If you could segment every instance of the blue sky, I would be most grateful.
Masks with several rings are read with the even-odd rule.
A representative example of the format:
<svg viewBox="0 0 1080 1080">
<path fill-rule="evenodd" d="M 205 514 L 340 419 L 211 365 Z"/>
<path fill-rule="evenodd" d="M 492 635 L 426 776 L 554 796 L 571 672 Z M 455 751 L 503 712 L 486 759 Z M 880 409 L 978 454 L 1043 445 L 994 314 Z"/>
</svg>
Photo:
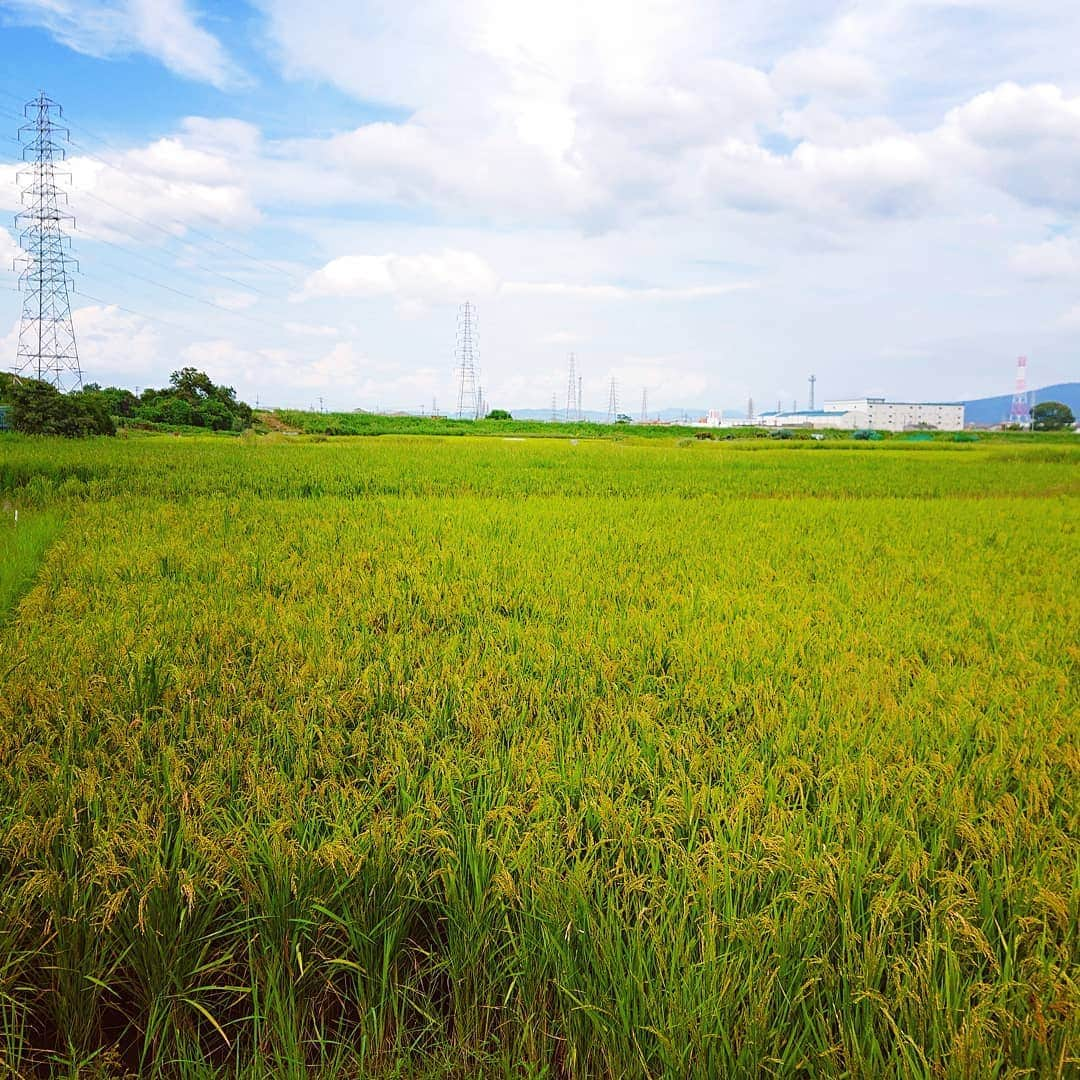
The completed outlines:
<svg viewBox="0 0 1080 1080">
<path fill-rule="evenodd" d="M 0 0 L 0 210 L 15 213 L 18 106 L 42 87 L 63 104 L 73 127 L 71 205 L 78 217 L 75 322 L 86 378 L 135 386 L 161 384 L 176 367 L 194 363 L 260 403 L 418 409 L 453 398 L 455 307 L 467 298 L 479 307 L 481 376 L 491 405 L 544 408 L 564 390 L 567 353 L 576 352 L 587 407 L 604 410 L 611 375 L 635 403 L 646 386 L 652 407 L 733 407 L 805 400 L 807 374 L 816 372 L 818 400 L 866 393 L 934 400 L 1009 392 L 1016 354 L 1027 353 L 1034 385 L 1080 378 L 1080 82 L 1075 72 L 1080 10 L 1061 0 L 779 0 L 759 5 L 699 0 L 450 0 L 211 3 L 192 0 Z M 0 346 L 13 360 L 20 303 L 11 273 L 0 292 Z M 0 232 L 0 256 L 7 267 L 17 238 Z"/>
</svg>

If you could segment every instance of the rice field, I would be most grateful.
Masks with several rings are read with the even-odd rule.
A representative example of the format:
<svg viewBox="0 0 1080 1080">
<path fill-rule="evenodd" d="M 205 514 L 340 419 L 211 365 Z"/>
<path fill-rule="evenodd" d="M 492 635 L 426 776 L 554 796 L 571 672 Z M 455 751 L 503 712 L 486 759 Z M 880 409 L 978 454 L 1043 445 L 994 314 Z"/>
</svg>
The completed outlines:
<svg viewBox="0 0 1080 1080">
<path fill-rule="evenodd" d="M 1080 544 L 1080 450 L 1063 441 L 981 445 L 762 444 L 406 438 L 311 440 L 271 437 L 236 439 L 146 437 L 85 443 L 0 438 L 0 1075 L 76 1077 L 1065 1077 L 1080 1071 Z"/>
</svg>

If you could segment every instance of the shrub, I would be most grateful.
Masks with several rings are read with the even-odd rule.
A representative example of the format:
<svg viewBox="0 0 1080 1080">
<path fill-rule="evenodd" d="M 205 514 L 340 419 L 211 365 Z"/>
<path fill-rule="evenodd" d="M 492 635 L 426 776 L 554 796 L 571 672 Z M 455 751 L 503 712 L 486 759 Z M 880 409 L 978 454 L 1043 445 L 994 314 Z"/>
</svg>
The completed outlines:
<svg viewBox="0 0 1080 1080">
<path fill-rule="evenodd" d="M 103 403 L 95 395 L 78 392 L 66 395 L 50 384 L 41 380 L 23 379 L 14 382 L 9 392 L 11 408 L 11 425 L 14 430 L 26 434 L 58 435 L 68 437 L 83 437 L 93 435 L 115 435 L 115 426 Z"/>
</svg>

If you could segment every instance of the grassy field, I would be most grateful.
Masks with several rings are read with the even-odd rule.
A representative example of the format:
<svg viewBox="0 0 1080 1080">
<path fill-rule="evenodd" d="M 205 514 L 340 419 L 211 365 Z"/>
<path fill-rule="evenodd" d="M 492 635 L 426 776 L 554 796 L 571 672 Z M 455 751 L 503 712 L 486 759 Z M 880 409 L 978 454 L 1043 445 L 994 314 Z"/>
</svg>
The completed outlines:
<svg viewBox="0 0 1080 1080">
<path fill-rule="evenodd" d="M 1080 1065 L 1080 685 L 1079 450 L 1063 442 L 877 445 L 403 438 L 308 440 L 271 436 L 236 439 L 148 437 L 78 443 L 0 438 L 0 555 L 19 572 L 0 571 L 0 1068 L 13 1076 L 352 1077 L 994 1077 L 1075 1075 Z"/>
</svg>

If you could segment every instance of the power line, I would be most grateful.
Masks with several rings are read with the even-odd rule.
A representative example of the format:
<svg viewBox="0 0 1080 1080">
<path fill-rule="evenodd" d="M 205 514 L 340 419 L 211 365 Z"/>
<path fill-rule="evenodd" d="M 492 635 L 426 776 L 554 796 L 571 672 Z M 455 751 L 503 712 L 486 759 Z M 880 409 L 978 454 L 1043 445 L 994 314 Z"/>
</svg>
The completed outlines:
<svg viewBox="0 0 1080 1080">
<path fill-rule="evenodd" d="M 88 190 L 82 190 L 78 194 L 96 201 L 163 233 L 171 239 L 176 240 L 182 239 L 176 234 L 154 222 L 140 216 L 103 198 Z M 282 299 L 256 286 L 198 263 L 190 264 L 205 273 L 213 275 L 238 287 L 272 300 Z M 177 267 L 152 258 L 124 246 L 97 236 L 88 236 L 91 242 L 102 243 L 175 272 Z M 139 239 L 131 233 L 111 224 L 106 227 L 134 240 Z M 11 162 L 18 164 L 22 161 L 9 156 Z M 185 272 L 181 266 L 180 272 Z"/>
<path fill-rule="evenodd" d="M 131 315 L 180 330 L 195 337 L 199 336 L 200 332 L 192 328 L 118 304 L 95 296 L 87 292 L 77 285 L 72 291 L 77 295 L 102 306 L 113 308 Z"/>
<path fill-rule="evenodd" d="M 88 242 L 103 244 L 167 270 L 184 274 L 194 279 L 195 275 L 184 267 L 157 259 L 131 248 L 103 238 L 99 236 L 88 236 Z M 203 266 L 197 263 L 191 263 L 192 267 L 205 273 L 212 274 L 245 290 L 262 296 L 275 301 L 280 298 L 241 281 Z M 133 239 L 138 239 L 121 230 L 116 230 Z"/>
<path fill-rule="evenodd" d="M 172 219 L 172 224 L 187 232 L 197 235 L 219 246 L 270 270 L 276 274 L 288 276 L 297 284 L 301 284 L 300 279 L 279 264 L 275 265 L 216 237 L 212 234 L 193 225 Z M 119 173 L 128 181 L 136 181 L 150 188 L 150 181 L 143 177 L 111 162 L 69 138 L 69 144 L 80 151 L 80 156 L 87 157 Z M 80 194 L 88 194 L 116 210 L 159 230 L 176 239 L 176 234 L 154 222 L 150 222 L 89 192 L 80 192 Z M 116 153 L 125 153 L 82 125 L 65 120 L 67 126 L 84 132 L 96 141 Z M 15 95 L 0 88 L 0 92 L 14 99 Z"/>
<path fill-rule="evenodd" d="M 119 273 L 134 277 L 141 281 L 193 301 L 221 311 L 229 315 L 241 318 L 264 325 L 263 320 L 215 303 L 156 280 L 147 276 L 106 261 L 96 259 L 96 264 Z"/>
</svg>

